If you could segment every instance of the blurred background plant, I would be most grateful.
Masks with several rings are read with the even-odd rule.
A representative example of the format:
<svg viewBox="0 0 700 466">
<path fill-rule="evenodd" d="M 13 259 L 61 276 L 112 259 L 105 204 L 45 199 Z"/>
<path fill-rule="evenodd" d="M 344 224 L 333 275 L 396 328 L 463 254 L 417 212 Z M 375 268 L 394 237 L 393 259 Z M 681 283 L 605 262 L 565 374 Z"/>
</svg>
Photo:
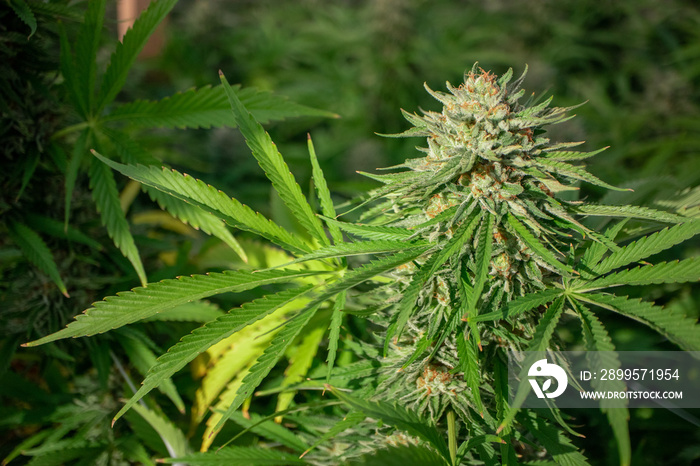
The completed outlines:
<svg viewBox="0 0 700 466">
<path fill-rule="evenodd" d="M 546 89 L 559 107 L 589 102 L 576 110 L 578 118 L 554 128 L 553 139 L 588 141 L 582 149 L 611 148 L 589 161 L 588 171 L 614 185 L 634 188 L 635 192 L 606 195 L 590 186 L 581 186 L 590 201 L 658 206 L 698 217 L 700 165 L 700 9 L 691 1 L 624 0 L 616 2 L 540 0 L 526 3 L 514 1 L 381 0 L 356 2 L 181 0 L 171 11 L 161 54 L 135 63 L 117 101 L 156 100 L 195 86 L 199 88 L 216 83 L 216 70 L 225 70 L 229 81 L 287 96 L 291 101 L 336 113 L 341 119 L 301 118 L 267 127 L 302 186 L 310 186 L 305 133 L 311 132 L 328 183 L 340 202 L 374 185 L 354 172 L 398 164 L 415 152 L 413 139 L 382 139 L 374 133 L 397 133 L 407 128 L 399 110 L 437 109 L 421 85 L 424 80 L 433 89 L 442 89 L 444 78 L 459 84 L 465 69 L 475 62 L 497 73 L 529 64 L 527 89 Z M 76 173 L 69 229 L 64 230 L 66 171 L 77 139 L 50 139 L 56 132 L 80 121 L 65 91 L 59 63 L 59 19 L 71 39 L 77 38 L 88 3 L 11 1 L 0 6 L 2 120 L 0 138 L 4 170 L 0 176 L 2 224 L 0 279 L 2 290 L 0 373 L 2 379 L 1 458 L 43 426 L 63 421 L 66 434 L 78 429 L 63 412 L 79 401 L 96 404 L 94 422 L 106 431 L 114 401 L 129 391 L 115 364 L 128 352 L 127 345 L 109 352 L 114 336 L 64 342 L 17 352 L 17 343 L 57 330 L 94 300 L 138 283 L 132 267 L 112 244 L 91 199 L 86 167 Z M 295 223 L 248 151 L 239 133 L 226 128 L 176 130 L 148 128 L 134 124 L 116 128 L 140 144 L 149 156 L 208 181 L 290 229 Z M 228 247 L 153 209 L 152 202 L 119 177 L 117 186 L 129 209 L 129 222 L 149 280 L 244 265 Z M 635 464 L 687 464 L 699 457 L 700 428 L 663 410 L 632 410 L 630 426 Z M 593 461 L 615 463 L 615 447 L 604 417 L 597 413 L 574 413 L 586 438 L 576 441 Z M 628 292 L 698 317 L 700 293 L 696 284 L 650 286 Z M 640 350 L 664 347 L 658 336 L 624 319 L 607 325 L 618 349 Z M 168 347 L 193 327 L 187 322 L 150 322 L 138 328 L 155 347 Z M 27 253 L 19 241 L 34 237 L 24 227 L 43 239 L 56 268 L 42 271 L 23 258 Z M 195 403 L 196 371 L 173 380 L 187 407 Z M 130 450 L 128 428 L 118 424 L 113 434 L 96 435 L 113 449 Z M 114 38 L 95 49 L 97 71 L 104 71 L 114 46 Z M 116 37 L 115 4 L 108 3 L 103 38 Z M 686 242 L 667 253 L 674 258 L 698 255 L 697 243 Z M 268 252 L 249 241 L 245 251 L 264 265 Z M 575 345 L 580 335 L 563 327 L 560 337 Z M 154 433 L 134 415 L 132 431 Z M 71 299 L 63 297 L 54 277 L 60 277 Z M 83 398 L 81 393 L 101 393 L 96 401 Z M 29 5 L 35 25 L 24 11 L 22 5 Z M 137 462 L 149 457 L 144 453 L 128 460 Z M 226 309 L 237 301 L 218 303 Z"/>
</svg>

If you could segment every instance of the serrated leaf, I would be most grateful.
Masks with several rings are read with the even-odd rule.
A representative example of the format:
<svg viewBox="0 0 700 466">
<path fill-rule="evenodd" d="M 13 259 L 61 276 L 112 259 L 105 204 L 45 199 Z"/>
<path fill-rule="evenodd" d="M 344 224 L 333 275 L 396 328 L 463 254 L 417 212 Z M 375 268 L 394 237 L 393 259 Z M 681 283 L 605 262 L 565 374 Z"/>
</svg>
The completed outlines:
<svg viewBox="0 0 700 466">
<path fill-rule="evenodd" d="M 33 13 L 31 9 L 24 0 L 10 0 L 8 3 L 15 13 L 30 29 L 30 33 L 27 39 L 29 39 L 33 36 L 37 29 L 37 23 L 36 18 Z"/>
<path fill-rule="evenodd" d="M 303 313 L 296 319 L 290 319 L 288 323 L 274 336 L 270 344 L 249 371 L 237 393 L 236 397 L 220 420 L 216 425 L 213 430 L 218 431 L 231 415 L 235 411 L 239 408 L 243 401 L 249 397 L 267 375 L 284 353 L 287 348 L 315 314 L 319 307 L 317 306 Z"/>
<path fill-rule="evenodd" d="M 247 263 L 248 259 L 246 254 L 239 242 L 235 239 L 222 220 L 210 213 L 205 211 L 198 207 L 151 187 L 146 187 L 146 190 L 151 198 L 159 204 L 159 206 L 184 223 L 190 225 L 196 229 L 200 229 L 210 235 L 217 237 L 230 247 L 243 261 Z"/>
<path fill-rule="evenodd" d="M 96 157 L 117 171 L 135 180 L 164 192 L 214 214 L 226 221 L 231 226 L 258 234 L 283 247 L 297 253 L 305 253 L 310 251 L 309 246 L 279 226 L 248 207 L 213 187 L 201 181 L 173 170 L 151 166 L 119 164 L 93 152 Z"/>
<path fill-rule="evenodd" d="M 147 277 L 123 210 L 121 208 L 115 180 L 112 173 L 106 165 L 96 161 L 90 164 L 90 186 L 97 209 L 101 216 L 101 220 L 114 244 L 132 264 L 143 286 L 147 284 Z"/>
<path fill-rule="evenodd" d="M 606 329 L 596 316 L 580 303 L 574 304 L 580 315 L 582 328 L 587 351 L 586 356 L 589 366 L 594 373 L 599 373 L 604 369 L 620 369 L 621 365 L 613 344 Z M 629 416 L 626 400 L 611 399 L 602 399 L 600 403 L 601 411 L 606 414 L 616 439 L 619 451 L 621 466 L 629 466 L 631 461 L 631 447 L 628 424 Z M 625 383 L 620 380 L 610 380 L 604 383 L 596 378 L 590 382 L 594 390 L 608 389 L 619 392 L 625 390 Z"/>
<path fill-rule="evenodd" d="M 596 275 L 592 271 L 603 257 L 608 248 L 603 244 L 593 241 L 585 251 L 580 261 L 580 265 L 579 270 L 584 278 L 592 278 Z M 607 229 L 604 235 L 611 241 L 614 241 L 617 235 L 627 222 L 627 220 L 622 220 L 613 226 Z M 618 248 L 615 252 L 620 252 L 622 248 Z"/>
<path fill-rule="evenodd" d="M 254 273 L 243 271 L 227 271 L 220 273 L 215 273 L 170 279 L 150 284 L 146 287 L 141 287 L 106 298 L 102 301 L 94 303 L 92 307 L 80 314 L 65 328 L 55 333 L 24 345 L 35 346 L 64 338 L 88 336 L 105 332 L 149 317 L 176 306 L 226 292 L 240 292 L 268 284 L 290 282 L 297 278 L 310 276 L 326 272 L 306 271 L 270 271 Z"/>
<path fill-rule="evenodd" d="M 700 326 L 697 321 L 672 308 L 666 309 L 640 299 L 631 299 L 625 296 L 616 296 L 599 293 L 588 293 L 584 295 L 575 295 L 575 299 L 611 310 L 638 321 L 650 327 L 676 344 L 683 349 L 689 351 L 700 351 Z"/>
<path fill-rule="evenodd" d="M 657 264 L 642 266 L 618 272 L 580 285 L 580 288 L 574 288 L 577 292 L 615 286 L 628 285 L 642 285 L 668 283 L 680 283 L 700 280 L 700 259 L 696 257 L 680 261 L 664 262 Z"/>
<path fill-rule="evenodd" d="M 700 233 L 700 221 L 692 221 L 669 227 L 660 231 L 642 238 L 624 247 L 620 250 L 612 253 L 591 269 L 598 274 L 603 274 L 620 267 L 639 261 L 678 244 Z"/>
<path fill-rule="evenodd" d="M 541 158 L 537 158 L 535 162 L 538 167 L 557 175 L 562 175 L 566 177 L 588 182 L 588 183 L 616 191 L 630 191 L 630 189 L 616 187 L 601 180 L 588 172 L 583 168 L 553 159 Z"/>
<path fill-rule="evenodd" d="M 49 276 L 63 294 L 64 296 L 69 297 L 66 287 L 60 275 L 58 268 L 48 247 L 39 235 L 23 223 L 11 220 L 8 224 L 8 232 L 13 241 L 18 245 L 26 258 L 32 263 Z"/>
<path fill-rule="evenodd" d="M 336 217 L 336 213 L 330 193 L 322 170 L 319 164 L 310 134 L 308 136 L 308 147 L 312 168 L 312 175 L 323 215 L 328 218 L 332 218 Z M 343 243 L 343 236 L 338 226 L 332 223 L 327 223 L 329 231 L 335 245 Z"/>
<path fill-rule="evenodd" d="M 481 377 L 481 371 L 479 367 L 479 359 L 477 345 L 474 339 L 467 340 L 461 335 L 457 335 L 457 348 L 459 356 L 460 367 L 464 375 L 464 379 L 468 386 L 471 392 L 471 396 L 474 401 L 475 406 L 479 413 L 483 416 L 484 408 L 480 395 Z"/>
<path fill-rule="evenodd" d="M 159 313 L 144 320 L 145 321 L 199 322 L 204 323 L 212 321 L 222 316 L 224 313 L 219 307 L 212 303 L 205 301 L 196 301 L 177 306 L 171 309 Z"/>
<path fill-rule="evenodd" d="M 221 80 L 239 129 L 243 135 L 249 148 L 284 203 L 310 235 L 322 244 L 330 244 L 319 219 L 314 214 L 289 168 L 269 136 L 239 99 L 220 71 Z"/>
<path fill-rule="evenodd" d="M 67 166 L 65 176 L 65 206 L 64 219 L 66 230 L 68 225 L 70 214 L 70 210 L 73 193 L 79 170 L 87 150 L 87 142 L 91 134 L 89 128 L 80 133 L 73 147 L 70 160 Z"/>
<path fill-rule="evenodd" d="M 534 308 L 549 303 L 561 295 L 564 290 L 556 289 L 545 289 L 519 297 L 508 303 L 500 310 L 477 316 L 473 318 L 467 317 L 468 320 L 473 320 L 476 322 L 504 319 L 509 319 Z"/>
<path fill-rule="evenodd" d="M 514 215 L 508 214 L 507 219 L 508 223 L 517 235 L 530 250 L 537 256 L 545 262 L 567 276 L 574 272 L 572 268 L 560 262 L 549 249 L 545 246 L 528 230 L 526 226 L 519 222 Z"/>
<path fill-rule="evenodd" d="M 442 457 L 446 462 L 450 463 L 450 454 L 448 448 L 442 435 L 437 429 L 432 419 L 421 418 L 415 413 L 395 404 L 391 404 L 381 401 L 368 401 L 354 397 L 335 388 L 329 387 L 336 397 L 353 408 L 363 413 L 367 416 L 381 421 L 407 433 L 421 438 L 430 444 Z"/>
<path fill-rule="evenodd" d="M 605 147 L 594 151 L 589 152 L 573 151 L 561 151 L 543 152 L 544 157 L 549 160 L 561 161 L 580 160 L 590 158 L 600 153 L 609 148 L 610 147 Z"/>
<path fill-rule="evenodd" d="M 327 224 L 335 226 L 351 234 L 365 238 L 369 240 L 382 241 L 404 241 L 416 233 L 401 227 L 378 226 L 341 222 L 327 216 L 323 217 Z"/>
<path fill-rule="evenodd" d="M 536 326 L 535 332 L 527 347 L 526 351 L 532 352 L 533 355 L 547 350 L 556 326 L 564 310 L 564 297 L 560 295 L 549 307 Z M 512 403 L 508 408 L 502 421 L 496 433 L 499 433 L 501 430 L 509 428 L 516 415 L 526 398 L 531 389 L 530 384 L 520 383 L 518 387 Z M 522 366 L 523 368 L 530 367 L 535 361 L 526 359 Z M 525 380 L 521 375 L 520 380 Z"/>
<path fill-rule="evenodd" d="M 62 22 L 59 22 L 58 26 L 60 45 L 60 68 L 68 93 L 67 93 L 78 113 L 83 117 L 87 117 L 88 114 L 87 105 L 83 98 L 83 94 L 78 85 L 78 79 L 76 75 L 76 68 L 71 49 L 65 29 Z"/>
<path fill-rule="evenodd" d="M 493 237 L 494 216 L 487 212 L 481 226 L 476 253 L 476 267 L 473 288 L 469 294 L 469 299 L 467 312 L 470 316 L 472 315 L 476 316 L 478 309 L 477 304 L 480 298 L 485 284 L 488 278 L 491 264 Z"/>
<path fill-rule="evenodd" d="M 214 87 L 210 86 L 180 92 L 158 101 L 139 100 L 118 106 L 102 119 L 103 122 L 125 121 L 132 125 L 141 127 L 192 128 L 235 127 L 237 123 L 231 112 L 231 108 L 223 86 L 219 85 Z M 240 89 L 240 86 L 232 86 L 241 101 L 259 122 L 266 123 L 270 121 L 303 116 L 326 117 L 336 117 L 334 114 L 302 105 L 271 93 L 250 88 Z"/>
<path fill-rule="evenodd" d="M 214 451 L 201 453 L 175 458 L 165 458 L 160 461 L 168 464 L 175 463 L 181 463 L 193 466 L 222 466 L 239 465 L 256 466 L 260 465 L 271 466 L 304 465 L 308 463 L 294 455 L 277 450 L 260 447 L 246 447 L 235 446 L 231 447 L 225 447 Z"/>
<path fill-rule="evenodd" d="M 151 368 L 138 391 L 121 409 L 114 418 L 116 422 L 131 406 L 168 378 L 180 370 L 200 354 L 215 344 L 260 320 L 290 303 L 298 299 L 310 290 L 310 285 L 286 290 L 252 301 L 241 306 L 193 331 L 161 356 Z"/>
<path fill-rule="evenodd" d="M 135 60 L 158 25 L 176 4 L 178 0 L 154 0 L 148 7 L 135 21 L 132 27 L 128 30 L 112 55 L 101 85 L 97 101 L 98 109 L 96 113 L 100 113 L 105 106 L 112 102 L 124 85 L 129 71 Z"/>
<path fill-rule="evenodd" d="M 340 336 L 340 330 L 343 320 L 343 310 L 345 306 L 346 298 L 346 291 L 341 291 L 335 299 L 331 312 L 331 321 L 329 326 L 330 334 L 329 332 L 328 353 L 327 359 L 328 369 L 326 383 L 329 382 L 334 365 Z"/>
<path fill-rule="evenodd" d="M 156 362 L 156 356 L 148 345 L 145 344 L 143 340 L 150 341 L 146 335 L 128 328 L 123 328 L 118 330 L 120 336 L 117 340 L 126 353 L 130 362 L 138 371 L 142 375 L 146 375 L 149 370 Z M 159 390 L 168 397 L 183 415 L 185 411 L 185 406 L 172 380 L 168 378 L 159 386 Z"/>
<path fill-rule="evenodd" d="M 148 423 L 158 434 L 161 438 L 171 456 L 181 456 L 189 453 L 188 443 L 183 432 L 178 429 L 167 419 L 145 407 L 138 404 L 134 406 L 134 410 L 145 419 Z"/>
<path fill-rule="evenodd" d="M 78 88 L 82 91 L 88 112 L 91 112 L 94 106 L 95 81 L 96 77 L 97 69 L 96 57 L 102 32 L 105 14 L 106 0 L 93 0 L 88 3 L 84 19 L 81 25 L 76 44 L 76 58 L 75 56 L 77 82 Z"/>
<path fill-rule="evenodd" d="M 596 216 L 615 217 L 632 218 L 648 220 L 659 222 L 674 223 L 681 223 L 689 220 L 688 218 L 663 211 L 637 206 L 615 206 L 588 204 L 586 205 L 570 207 L 570 210 L 574 213 L 581 215 Z"/>
</svg>

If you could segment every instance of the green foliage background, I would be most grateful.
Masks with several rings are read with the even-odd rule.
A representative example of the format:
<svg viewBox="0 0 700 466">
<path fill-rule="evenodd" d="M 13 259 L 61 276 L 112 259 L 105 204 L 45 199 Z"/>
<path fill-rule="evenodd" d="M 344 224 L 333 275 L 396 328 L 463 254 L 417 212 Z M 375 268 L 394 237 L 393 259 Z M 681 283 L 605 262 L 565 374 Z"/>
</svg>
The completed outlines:
<svg viewBox="0 0 700 466">
<path fill-rule="evenodd" d="M 436 109 L 437 105 L 422 89 L 423 80 L 433 89 L 442 89 L 445 78 L 456 84 L 473 61 L 500 74 L 512 65 L 518 71 L 529 64 L 526 89 L 546 89 L 560 107 L 589 102 L 576 110 L 577 118 L 554 129 L 553 139 L 587 141 L 584 149 L 611 148 L 589 161 L 588 171 L 614 185 L 635 188 L 635 192 L 607 194 L 583 185 L 589 201 L 662 207 L 673 196 L 685 202 L 686 212 L 697 215 L 700 174 L 700 9 L 691 1 L 508 1 L 479 2 L 382 0 L 363 2 L 235 2 L 222 1 L 180 1 L 170 15 L 162 56 L 137 62 L 117 100 L 158 99 L 189 88 L 217 84 L 216 70 L 224 70 L 229 81 L 287 96 L 294 102 L 340 115 L 337 119 L 306 117 L 270 124 L 269 131 L 305 192 L 311 175 L 305 137 L 310 131 L 328 183 L 338 203 L 374 185 L 355 173 L 399 163 L 415 154 L 415 139 L 382 139 L 374 133 L 397 133 L 407 128 L 399 110 Z M 116 374 L 115 360 L 142 349 L 115 345 L 115 339 L 128 340 L 129 335 L 65 341 L 37 349 L 16 351 L 17 344 L 56 331 L 96 299 L 139 284 L 129 264 L 113 246 L 91 204 L 87 178 L 78 175 L 73 203 L 73 224 L 97 242 L 48 236 L 46 240 L 72 298 L 64 299 L 47 275 L 21 259 L 10 238 L 16 216 L 34 228 L 30 214 L 44 214 L 63 226 L 63 179 L 57 168 L 65 158 L 45 150 L 49 137 L 73 117 L 54 88 L 58 63 L 58 16 L 75 38 L 84 5 L 38 15 L 38 31 L 24 45 L 31 28 L 3 5 L 4 53 L 14 59 L 3 63 L 3 115 L 3 165 L 11 168 L 2 177 L 2 340 L 0 365 L 2 401 L 0 455 L 4 457 L 43 426 L 63 425 L 88 426 L 117 449 L 129 445 L 128 430 L 153 433 L 138 416 L 127 416 L 128 425 L 107 426 L 127 387 Z M 272 190 L 238 132 L 227 128 L 176 130 L 133 126 L 120 127 L 158 159 L 208 182 L 293 230 L 295 220 Z M 238 256 L 221 254 L 214 241 L 193 230 L 149 219 L 154 206 L 142 193 L 130 206 L 129 221 L 150 280 L 241 265 Z M 700 457 L 700 428 L 664 410 L 631 410 L 632 464 L 687 464 Z M 573 422 L 587 437 L 576 441 L 595 464 L 615 464 L 616 448 L 604 415 L 580 411 Z M 694 284 L 646 286 L 628 293 L 680 311 L 696 320 L 700 312 L 698 286 Z M 646 328 L 613 318 L 606 323 L 619 350 L 673 348 Z M 160 346 L 142 354 L 159 354 L 196 325 L 184 322 L 150 322 L 143 330 Z M 185 373 L 172 380 L 189 405 L 197 382 Z M 668 252 L 670 259 L 697 256 L 698 243 L 687 242 Z M 4 90 L 37 75 L 42 79 L 16 98 Z M 65 413 L 66 402 L 76 399 L 91 403 L 91 409 Z M 108 4 L 105 36 L 114 36 L 114 4 Z M 562 328 L 561 339 L 573 345 L 579 343 L 577 330 Z M 103 70 L 112 48 L 98 49 L 98 69 Z M 261 251 L 249 260 L 261 267 L 272 265 Z M 247 300 L 244 292 L 221 305 L 231 307 Z M 179 415 L 174 405 L 164 408 L 171 420 Z M 30 165 L 33 182 L 22 183 Z M 166 455 L 155 437 L 152 449 Z M 120 356 L 110 358 L 110 348 L 118 347 Z M 95 422 L 76 418 L 90 412 Z M 255 436 L 248 433 L 244 443 L 255 443 Z M 127 182 L 118 177 L 121 192 Z"/>
</svg>

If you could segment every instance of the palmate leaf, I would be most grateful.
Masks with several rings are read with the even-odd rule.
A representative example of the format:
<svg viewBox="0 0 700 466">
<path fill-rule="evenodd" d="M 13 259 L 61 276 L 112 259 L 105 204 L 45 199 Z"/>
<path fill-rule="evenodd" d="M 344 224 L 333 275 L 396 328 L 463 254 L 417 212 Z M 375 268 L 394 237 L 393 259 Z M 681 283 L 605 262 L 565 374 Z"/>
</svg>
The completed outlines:
<svg viewBox="0 0 700 466">
<path fill-rule="evenodd" d="M 156 363 L 150 369 L 138 391 L 128 401 L 113 418 L 114 423 L 137 402 L 151 391 L 180 370 L 199 355 L 215 344 L 262 319 L 286 305 L 298 299 L 310 290 L 312 286 L 303 286 L 282 291 L 250 302 L 194 330 L 157 359 Z"/>
<path fill-rule="evenodd" d="M 159 24 L 176 4 L 178 0 L 154 0 L 149 6 L 135 21 L 132 27 L 128 30 L 112 55 L 101 85 L 97 101 L 98 108 L 97 113 L 101 113 L 105 106 L 112 102 L 125 83 L 129 70 L 151 35 Z"/>
<path fill-rule="evenodd" d="M 282 200 L 300 223 L 309 233 L 314 238 L 324 245 L 330 244 L 319 219 L 315 215 L 303 194 L 293 175 L 270 137 L 242 103 L 220 71 L 221 80 L 239 129 L 243 135 L 249 148 Z"/>
<path fill-rule="evenodd" d="M 530 352 L 543 352 L 547 350 L 556 326 L 563 312 L 564 306 L 564 297 L 560 295 L 549 307 L 538 323 L 534 334 L 527 347 L 526 351 Z M 520 383 L 512 403 L 506 411 L 502 421 L 498 428 L 496 433 L 509 428 L 519 410 L 531 389 L 530 384 Z M 526 359 L 523 363 L 522 368 L 529 368 L 535 361 L 533 358 L 536 353 L 531 353 L 529 358 L 533 360 Z M 519 380 L 525 380 L 524 370 Z"/>
<path fill-rule="evenodd" d="M 595 372 L 599 373 L 603 369 L 619 369 L 621 365 L 607 331 L 603 325 L 592 312 L 580 303 L 574 303 L 574 307 L 580 314 L 582 328 L 587 351 L 586 357 L 590 367 Z M 631 447 L 628 424 L 629 416 L 626 400 L 611 400 L 605 399 L 600 402 L 601 410 L 606 414 L 616 439 L 620 456 L 620 465 L 627 466 L 631 461 Z M 623 381 L 610 381 L 604 384 L 596 378 L 590 383 L 595 390 L 607 388 L 618 391 L 625 391 L 625 385 Z"/>
<path fill-rule="evenodd" d="M 214 87 L 208 86 L 175 94 L 158 101 L 136 101 L 118 106 L 102 119 L 103 122 L 123 121 L 138 127 L 195 128 L 234 127 L 238 124 L 231 112 L 231 107 L 222 85 Z M 231 86 L 241 101 L 259 122 L 264 123 L 300 116 L 334 117 L 334 114 L 295 103 L 266 91 L 259 91 L 253 88 L 240 89 L 240 86 Z"/>
<path fill-rule="evenodd" d="M 420 418 L 417 414 L 398 405 L 394 405 L 380 401 L 367 401 L 353 396 L 349 394 L 329 386 L 329 387 L 336 397 L 356 410 L 360 411 L 367 416 L 381 421 L 407 433 L 419 437 L 427 442 L 444 458 L 446 462 L 450 463 L 450 454 L 443 436 L 437 429 L 432 419 L 428 419 Z"/>
<path fill-rule="evenodd" d="M 76 55 L 75 59 L 77 84 L 78 88 L 83 94 L 83 98 L 89 113 L 93 110 L 94 104 L 95 82 L 97 70 L 96 58 L 103 27 L 103 23 L 105 15 L 106 0 L 95 0 L 89 2 L 85 16 L 79 32 L 75 50 Z"/>
<path fill-rule="evenodd" d="M 597 274 L 593 273 L 592 270 L 600 261 L 608 250 L 603 243 L 593 242 L 585 250 L 580 262 L 579 270 L 583 278 L 594 278 Z M 627 222 L 627 220 L 622 220 L 606 230 L 604 235 L 608 240 L 613 241 Z M 623 248 L 618 248 L 615 252 L 620 252 Z"/>
<path fill-rule="evenodd" d="M 312 176 L 319 200 L 322 213 L 325 217 L 332 218 L 336 217 L 336 211 L 322 170 L 319 164 L 310 134 L 308 134 L 308 147 L 312 168 Z M 331 237 L 336 245 L 343 243 L 343 236 L 338 226 L 331 223 L 327 223 Z"/>
<path fill-rule="evenodd" d="M 110 237 L 123 254 L 132 264 L 143 286 L 147 284 L 147 278 L 137 249 L 130 231 L 124 212 L 121 207 L 115 180 L 113 174 L 105 164 L 94 161 L 90 166 L 89 174 L 90 178 L 90 186 L 97 209 L 101 216 L 102 223 L 106 228 Z"/>
<path fill-rule="evenodd" d="M 16 221 L 10 221 L 8 224 L 8 231 L 12 239 L 20 248 L 26 258 L 32 263 L 49 276 L 59 289 L 64 296 L 69 297 L 66 287 L 61 277 L 57 266 L 47 245 L 37 233 L 24 224 Z"/>
<path fill-rule="evenodd" d="M 540 168 L 554 174 L 566 176 L 566 177 L 588 182 L 588 183 L 606 188 L 610 190 L 619 191 L 630 191 L 630 189 L 624 188 L 618 188 L 603 181 L 588 172 L 583 168 L 553 159 L 542 158 L 538 158 L 536 164 Z"/>
<path fill-rule="evenodd" d="M 58 23 L 60 46 L 60 68 L 67 92 L 68 97 L 77 111 L 81 116 L 86 118 L 88 114 L 87 104 L 83 96 L 83 94 L 78 84 L 78 78 L 76 72 L 76 68 L 68 38 L 62 22 Z"/>
<path fill-rule="evenodd" d="M 279 360 L 287 348 L 315 314 L 320 306 L 316 306 L 295 319 L 291 319 L 273 338 L 270 344 L 263 354 L 259 357 L 246 376 L 233 401 L 214 428 L 214 432 L 218 431 L 231 415 L 235 411 L 239 408 L 243 401 L 249 397 Z"/>
<path fill-rule="evenodd" d="M 700 279 L 700 258 L 695 257 L 680 261 L 664 262 L 658 264 L 642 266 L 614 273 L 602 278 L 597 279 L 582 285 L 583 290 L 576 288 L 576 291 L 592 290 L 607 287 L 625 285 L 640 285 L 670 283 L 681 283 L 685 282 L 696 281 Z"/>
<path fill-rule="evenodd" d="M 700 233 L 700 221 L 695 220 L 670 227 L 644 237 L 611 254 L 596 265 L 590 268 L 597 274 L 603 274 L 615 269 L 646 258 L 672 247 Z"/>
<path fill-rule="evenodd" d="M 146 190 L 151 198 L 159 204 L 159 206 L 184 223 L 191 225 L 194 229 L 200 229 L 206 233 L 218 238 L 228 245 L 244 262 L 248 262 L 246 254 L 239 242 L 235 239 L 222 220 L 196 206 L 164 193 L 152 187 L 147 187 Z"/>
<path fill-rule="evenodd" d="M 567 276 L 574 272 L 572 268 L 561 263 L 548 248 L 541 243 L 514 215 L 508 214 L 507 219 L 508 224 L 523 242 L 533 253 L 535 255 L 548 264 Z"/>
<path fill-rule="evenodd" d="M 32 342 L 24 344 L 26 346 L 36 346 L 64 338 L 88 336 L 108 331 L 144 319 L 171 308 L 192 301 L 227 292 L 240 292 L 268 284 L 290 282 L 298 278 L 328 272 L 304 271 L 276 271 L 254 273 L 243 271 L 230 271 L 170 279 L 150 284 L 146 287 L 141 287 L 106 298 L 102 301 L 94 303 L 92 308 L 79 315 L 65 328 L 55 333 Z"/>
<path fill-rule="evenodd" d="M 589 293 L 573 296 L 578 300 L 582 301 L 611 310 L 638 321 L 650 327 L 673 342 L 686 351 L 700 351 L 700 326 L 695 319 L 689 318 L 679 311 L 672 309 L 666 309 L 638 299 L 631 299 L 625 296 L 616 296 L 599 293 Z"/>
<path fill-rule="evenodd" d="M 80 133 L 73 147 L 70 160 L 66 168 L 65 179 L 65 201 L 64 222 L 67 230 L 67 228 L 70 216 L 70 211 L 73 193 L 76 181 L 82 162 L 87 151 L 87 144 L 91 134 L 90 130 L 86 129 Z"/>
<path fill-rule="evenodd" d="M 297 455 L 286 453 L 282 451 L 260 447 L 249 447 L 234 446 L 230 447 L 225 447 L 215 451 L 201 453 L 173 458 L 164 458 L 159 461 L 170 464 L 174 463 L 187 464 L 193 466 L 228 466 L 232 465 L 263 466 L 272 466 L 303 465 L 309 464 L 306 461 L 299 459 Z"/>
<path fill-rule="evenodd" d="M 571 212 L 580 215 L 594 216 L 615 217 L 632 218 L 641 219 L 659 222 L 674 223 L 681 223 L 687 221 L 688 218 L 663 211 L 637 206 L 626 205 L 622 206 L 586 204 L 588 205 L 574 206 L 569 208 Z"/>
<path fill-rule="evenodd" d="M 309 246 L 295 236 L 265 217 L 213 187 L 201 181 L 173 170 L 163 169 L 154 166 L 132 165 L 119 164 L 93 152 L 96 157 L 117 171 L 135 180 L 164 192 L 214 214 L 226 221 L 231 226 L 258 234 L 291 251 L 298 253 L 305 253 L 310 251 Z"/>
</svg>

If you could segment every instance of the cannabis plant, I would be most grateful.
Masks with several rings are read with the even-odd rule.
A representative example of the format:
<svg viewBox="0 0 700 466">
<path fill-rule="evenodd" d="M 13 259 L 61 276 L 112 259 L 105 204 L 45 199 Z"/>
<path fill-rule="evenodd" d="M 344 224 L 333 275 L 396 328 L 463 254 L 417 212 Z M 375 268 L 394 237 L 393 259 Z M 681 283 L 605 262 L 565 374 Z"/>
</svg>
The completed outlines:
<svg viewBox="0 0 700 466">
<path fill-rule="evenodd" d="M 609 291 L 613 287 L 696 281 L 700 275 L 696 257 L 652 265 L 645 260 L 699 233 L 700 222 L 676 213 L 626 205 L 596 205 L 575 197 L 580 182 L 612 190 L 618 189 L 593 176 L 579 162 L 600 153 L 574 150 L 581 142 L 550 142 L 545 128 L 567 120 L 569 109 L 524 98 L 524 74 L 512 81 L 512 69 L 500 78 L 474 65 L 457 88 L 448 83 L 446 93 L 427 90 L 443 105 L 442 112 L 403 113 L 413 127 L 397 136 L 426 138 L 420 155 L 381 174 L 366 174 L 382 185 L 356 200 L 344 214 L 364 208 L 358 221 L 341 221 L 309 137 L 309 154 L 320 213 L 314 211 L 271 139 L 221 74 L 221 79 L 235 122 L 271 184 L 304 231 L 298 234 L 285 229 L 208 184 L 171 169 L 117 162 L 95 150 L 93 164 L 103 164 L 152 189 L 269 241 L 267 265 L 164 280 L 98 301 L 61 331 L 27 344 L 33 346 L 58 340 L 112 332 L 139 321 L 198 312 L 188 306 L 223 293 L 258 291 L 260 297 L 220 315 L 186 335 L 153 363 L 139 388 L 113 418 L 114 423 L 135 408 L 172 447 L 165 462 L 199 464 L 510 464 L 548 460 L 561 464 L 587 464 L 587 459 L 568 437 L 576 434 L 558 409 L 541 412 L 520 410 L 521 398 L 509 405 L 505 350 L 543 351 L 562 347 L 554 330 L 565 315 L 580 322 L 586 348 L 594 352 L 615 349 L 603 321 L 611 311 L 643 323 L 684 350 L 700 350 L 700 327 L 681 313 Z M 207 418 L 198 454 L 148 395 L 191 362 L 205 374 L 192 409 L 193 431 Z M 627 408 L 602 406 L 617 441 L 621 465 L 631 463 Z M 239 445 L 208 451 L 229 421 L 270 443 L 254 446 Z M 273 414 L 255 412 L 250 399 L 278 395 Z M 601 232 L 586 225 L 588 216 L 620 219 Z M 325 365 L 316 357 L 323 342 L 327 340 Z M 331 391 L 322 398 L 307 396 L 313 389 Z"/>
</svg>

